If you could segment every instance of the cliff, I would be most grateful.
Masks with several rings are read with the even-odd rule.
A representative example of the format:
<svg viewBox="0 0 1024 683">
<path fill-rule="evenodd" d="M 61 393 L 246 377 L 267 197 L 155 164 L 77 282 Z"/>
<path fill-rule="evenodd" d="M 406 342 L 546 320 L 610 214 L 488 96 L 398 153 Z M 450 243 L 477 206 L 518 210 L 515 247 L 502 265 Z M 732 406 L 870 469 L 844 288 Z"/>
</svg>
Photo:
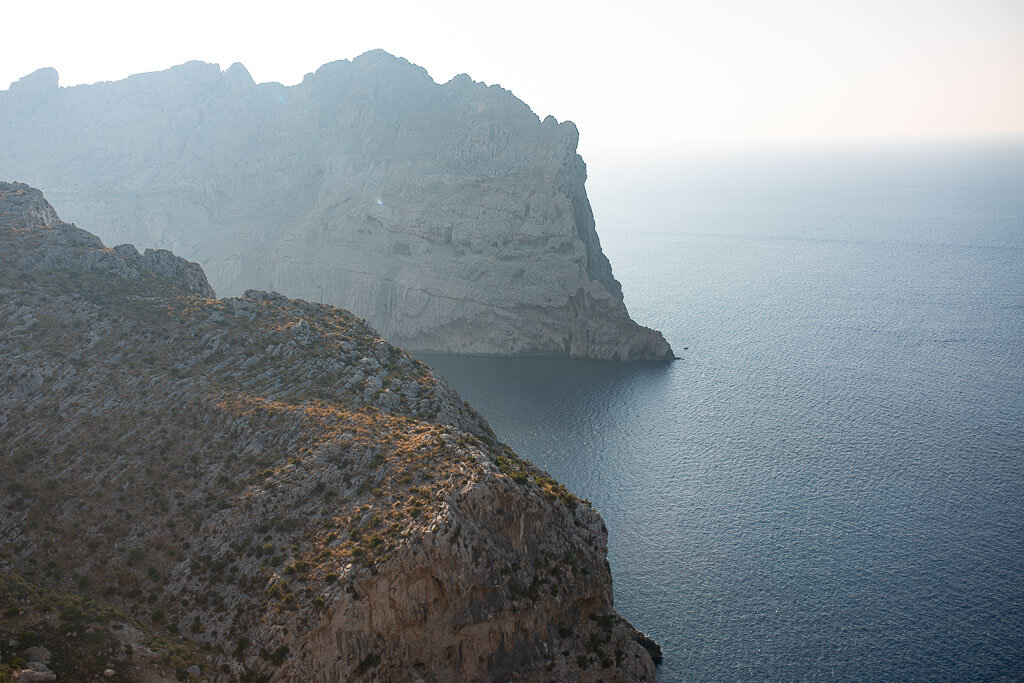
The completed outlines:
<svg viewBox="0 0 1024 683">
<path fill-rule="evenodd" d="M 326 64 L 297 85 L 255 84 L 240 63 L 222 72 L 217 65 L 196 62 L 115 82 L 59 89 L 55 70 L 43 69 L 0 93 L 0 171 L 44 188 L 65 217 L 91 227 L 103 240 L 165 248 L 201 264 L 218 293 L 236 296 L 248 288 L 266 289 L 345 307 L 364 317 L 390 341 L 415 350 L 493 354 L 545 354 L 628 360 L 673 358 L 663 335 L 632 322 L 623 303 L 621 288 L 601 248 L 585 189 L 586 167 L 576 151 L 579 134 L 572 123 L 539 118 L 510 92 L 460 76 L 440 86 L 422 68 L 378 50 L 352 60 Z"/>
<path fill-rule="evenodd" d="M 496 440 L 486 422 L 427 367 L 383 340 L 360 319 L 342 309 L 250 290 L 241 298 L 215 300 L 199 268 L 167 253 L 141 255 L 129 245 L 106 249 L 96 237 L 60 220 L 39 193 L 26 185 L 0 183 L 0 501 L 0 674 L 25 647 L 43 645 L 54 660 L 38 664 L 63 680 L 133 680 L 416 681 L 546 679 L 577 681 L 654 679 L 649 643 L 613 610 L 605 527 L 593 508 Z"/>
</svg>

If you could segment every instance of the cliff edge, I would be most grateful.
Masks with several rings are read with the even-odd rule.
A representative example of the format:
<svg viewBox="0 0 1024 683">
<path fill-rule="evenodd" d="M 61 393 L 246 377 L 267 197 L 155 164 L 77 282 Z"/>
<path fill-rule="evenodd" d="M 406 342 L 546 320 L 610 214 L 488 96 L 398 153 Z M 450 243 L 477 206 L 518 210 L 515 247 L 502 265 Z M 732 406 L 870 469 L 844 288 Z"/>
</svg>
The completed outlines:
<svg viewBox="0 0 1024 683">
<path fill-rule="evenodd" d="M 170 254 L 141 255 L 128 245 L 107 249 L 95 236 L 61 221 L 38 192 L 25 185 L 0 182 L 0 501 L 0 669 L 30 657 L 59 680 L 492 681 L 527 679 L 653 681 L 652 645 L 613 610 L 605 526 L 593 508 L 496 440 L 486 422 L 430 369 L 380 338 L 364 321 L 341 309 L 252 290 L 240 298 L 215 300 L 198 267 Z"/>
<path fill-rule="evenodd" d="M 413 350 L 489 354 L 541 354 L 625 360 L 674 358 L 662 334 L 631 321 L 607 257 L 602 252 L 585 188 L 586 168 L 577 151 L 578 133 L 573 123 L 539 118 L 510 92 L 459 76 L 440 86 L 422 68 L 378 50 L 354 59 L 325 64 L 297 85 L 256 84 L 240 63 L 223 72 L 217 65 L 195 62 L 118 81 L 60 89 L 53 69 L 40 70 L 0 94 L 0 167 L 45 189 L 63 216 L 93 228 L 102 239 L 168 249 L 201 264 L 217 292 L 233 296 L 255 287 L 342 306 L 364 317 L 389 340 Z"/>
</svg>

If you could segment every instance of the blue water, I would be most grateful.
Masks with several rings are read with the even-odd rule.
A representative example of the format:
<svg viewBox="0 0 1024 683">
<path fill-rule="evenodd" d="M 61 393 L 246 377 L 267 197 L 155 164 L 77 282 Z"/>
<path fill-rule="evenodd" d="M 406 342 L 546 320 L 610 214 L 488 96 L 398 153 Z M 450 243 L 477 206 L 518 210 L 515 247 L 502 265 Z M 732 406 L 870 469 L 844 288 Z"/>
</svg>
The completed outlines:
<svg viewBox="0 0 1024 683">
<path fill-rule="evenodd" d="M 1024 149 L 1018 147 L 708 163 L 638 162 L 618 175 L 592 173 L 590 191 L 602 239 L 635 319 L 663 330 L 682 359 L 673 363 L 625 365 L 583 360 L 427 357 L 492 424 L 499 436 L 595 504 L 610 528 L 609 554 L 619 611 L 664 646 L 661 680 L 1024 680 Z"/>
</svg>

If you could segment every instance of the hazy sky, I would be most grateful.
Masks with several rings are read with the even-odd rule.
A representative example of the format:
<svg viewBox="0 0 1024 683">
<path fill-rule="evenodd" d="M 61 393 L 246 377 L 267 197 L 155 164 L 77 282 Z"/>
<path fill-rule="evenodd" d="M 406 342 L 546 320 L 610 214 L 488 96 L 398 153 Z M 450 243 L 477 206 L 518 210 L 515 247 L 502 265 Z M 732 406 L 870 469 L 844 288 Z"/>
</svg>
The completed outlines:
<svg viewBox="0 0 1024 683">
<path fill-rule="evenodd" d="M 441 83 L 461 72 L 512 90 L 539 114 L 574 120 L 581 130 L 581 152 L 680 151 L 1024 136 L 1024 0 L 773 0 L 722 0 L 702 2 L 397 2 L 227 2 L 182 0 L 165 3 L 134 1 L 51 2 L 27 0 L 5 4 L 0 52 L 0 88 L 39 67 L 56 66 L 63 86 L 112 79 L 198 59 L 222 64 L 242 61 L 256 80 L 294 83 L 326 61 L 349 58 L 378 46 L 423 66 Z"/>
</svg>

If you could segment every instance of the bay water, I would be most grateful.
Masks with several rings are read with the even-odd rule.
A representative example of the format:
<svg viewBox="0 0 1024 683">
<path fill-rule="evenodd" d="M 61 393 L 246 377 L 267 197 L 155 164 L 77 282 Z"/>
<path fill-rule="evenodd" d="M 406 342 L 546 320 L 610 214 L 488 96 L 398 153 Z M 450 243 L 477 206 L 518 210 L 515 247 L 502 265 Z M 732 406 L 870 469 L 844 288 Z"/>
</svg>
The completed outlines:
<svg viewBox="0 0 1024 683">
<path fill-rule="evenodd" d="M 421 357 L 447 377 L 507 443 L 593 503 L 607 523 L 617 610 L 662 644 L 665 658 L 657 673 L 662 681 L 893 680 L 1024 680 L 1024 145 L 999 145 L 706 160 L 622 160 L 611 170 L 593 171 L 588 187 L 602 241 L 635 320 L 663 331 L 680 358 L 676 362 L 627 364 L 552 358 Z"/>
</svg>

